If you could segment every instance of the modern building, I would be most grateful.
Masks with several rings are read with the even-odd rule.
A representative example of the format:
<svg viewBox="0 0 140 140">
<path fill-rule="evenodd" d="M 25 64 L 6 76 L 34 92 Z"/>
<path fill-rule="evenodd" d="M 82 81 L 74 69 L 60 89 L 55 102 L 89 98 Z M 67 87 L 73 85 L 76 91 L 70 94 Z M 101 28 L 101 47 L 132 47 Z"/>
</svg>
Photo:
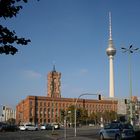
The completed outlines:
<svg viewBox="0 0 140 140">
<path fill-rule="evenodd" d="M 130 105 L 130 99 L 118 99 L 118 107 L 117 114 L 124 116 L 125 116 L 125 119 L 129 121 L 130 119 L 130 115 L 131 111 L 130 108 L 131 110 Z M 139 124 L 140 122 L 140 101 L 138 97 L 136 96 L 132 96 L 131 100 L 132 108 L 132 113 L 133 119 L 132 117 L 134 125 L 137 124 Z"/>
<path fill-rule="evenodd" d="M 136 96 L 132 96 L 131 99 L 132 100 L 128 99 L 127 100 L 127 114 L 130 118 L 131 111 L 130 108 L 131 110 L 130 106 L 130 102 L 131 102 L 132 106 L 132 114 L 133 118 L 132 119 L 134 124 L 136 124 L 136 123 L 140 125 L 140 101 L 138 97 Z"/>
<path fill-rule="evenodd" d="M 125 102 L 125 99 L 118 99 L 118 107 L 117 114 L 126 116 L 127 114 L 127 106 Z"/>
<path fill-rule="evenodd" d="M 48 86 L 47 95 L 48 96 L 29 96 L 25 99 L 20 102 L 19 103 L 16 107 L 16 121 L 18 124 L 21 123 L 25 123 L 29 122 L 37 124 L 47 123 L 54 122 L 61 122 L 61 110 L 65 110 L 66 111 L 71 105 L 75 105 L 76 99 L 77 98 L 67 98 L 61 97 L 61 73 L 56 71 L 54 66 L 52 71 L 48 73 L 48 83 L 47 88 Z M 77 107 L 81 107 L 86 109 L 88 112 L 89 117 L 91 113 L 96 112 L 112 111 L 117 111 L 117 101 L 107 100 L 99 100 L 83 99 L 79 99 L 77 103 Z"/>
<path fill-rule="evenodd" d="M 10 119 L 16 119 L 16 110 L 11 107 L 6 106 L 2 106 L 2 113 L 0 117 L 0 121 L 6 122 L 7 121 Z"/>
</svg>

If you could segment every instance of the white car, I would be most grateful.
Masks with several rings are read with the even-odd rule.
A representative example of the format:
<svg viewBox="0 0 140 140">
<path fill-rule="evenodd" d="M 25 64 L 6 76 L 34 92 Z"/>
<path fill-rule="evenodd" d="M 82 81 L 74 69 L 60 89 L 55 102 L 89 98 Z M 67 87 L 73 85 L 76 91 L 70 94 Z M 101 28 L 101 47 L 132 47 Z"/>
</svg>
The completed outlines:
<svg viewBox="0 0 140 140">
<path fill-rule="evenodd" d="M 38 127 L 34 125 L 30 124 L 23 124 L 25 125 L 20 125 L 19 128 L 21 131 L 30 130 L 38 130 Z"/>
<path fill-rule="evenodd" d="M 53 125 L 54 129 L 59 129 L 60 127 L 58 123 L 54 123 Z"/>
<path fill-rule="evenodd" d="M 90 127 L 93 127 L 95 125 L 93 124 L 89 124 Z"/>
<path fill-rule="evenodd" d="M 40 127 L 40 130 L 46 130 L 47 129 L 47 125 L 43 125 L 43 123 Z"/>
</svg>

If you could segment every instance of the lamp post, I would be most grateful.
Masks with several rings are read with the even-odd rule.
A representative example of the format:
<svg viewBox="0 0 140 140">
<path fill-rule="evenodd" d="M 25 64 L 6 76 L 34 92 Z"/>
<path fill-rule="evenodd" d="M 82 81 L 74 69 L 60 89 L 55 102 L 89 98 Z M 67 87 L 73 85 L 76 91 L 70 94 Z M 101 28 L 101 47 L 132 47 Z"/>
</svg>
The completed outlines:
<svg viewBox="0 0 140 140">
<path fill-rule="evenodd" d="M 99 100 L 101 100 L 101 94 L 95 94 L 86 93 L 79 95 L 75 102 L 75 138 L 77 133 L 76 120 L 77 122 L 76 118 L 77 106 L 77 102 L 80 97 L 86 95 L 98 95 Z"/>
<path fill-rule="evenodd" d="M 130 98 L 130 104 L 129 102 L 130 108 L 130 121 L 133 126 L 133 117 L 132 104 L 132 81 L 131 68 L 131 54 L 138 50 L 140 48 L 133 48 L 133 47 L 131 44 L 129 48 L 123 48 L 125 47 L 120 48 L 123 50 L 123 53 L 128 53 L 129 61 L 129 92 L 130 96 L 129 94 Z"/>
<path fill-rule="evenodd" d="M 69 119 L 69 127 L 71 127 L 71 111 L 68 111 Z"/>
</svg>

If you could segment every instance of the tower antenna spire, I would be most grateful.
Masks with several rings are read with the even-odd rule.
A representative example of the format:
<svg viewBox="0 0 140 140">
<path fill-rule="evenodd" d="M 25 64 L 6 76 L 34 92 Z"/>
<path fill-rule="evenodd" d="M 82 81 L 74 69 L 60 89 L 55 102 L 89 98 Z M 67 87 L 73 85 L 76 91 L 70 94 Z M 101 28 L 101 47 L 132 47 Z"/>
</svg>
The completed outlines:
<svg viewBox="0 0 140 140">
<path fill-rule="evenodd" d="M 53 61 L 53 72 L 56 72 L 55 65 L 55 61 Z"/>
<path fill-rule="evenodd" d="M 109 12 L 109 40 L 112 40 L 112 30 L 111 17 L 111 12 Z"/>
</svg>

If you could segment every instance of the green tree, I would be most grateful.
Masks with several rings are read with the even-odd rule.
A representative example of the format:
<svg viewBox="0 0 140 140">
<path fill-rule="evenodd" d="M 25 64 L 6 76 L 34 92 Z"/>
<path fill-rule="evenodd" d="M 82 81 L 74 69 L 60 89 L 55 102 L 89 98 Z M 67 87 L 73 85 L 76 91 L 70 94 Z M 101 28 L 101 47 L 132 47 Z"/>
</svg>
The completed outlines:
<svg viewBox="0 0 140 140">
<path fill-rule="evenodd" d="M 9 54 L 13 55 L 18 52 L 18 50 L 15 46 L 15 44 L 20 45 L 27 45 L 30 41 L 30 39 L 26 39 L 22 37 L 19 37 L 17 36 L 15 31 L 13 29 L 12 31 L 6 27 L 5 27 L 2 25 L 0 25 L 0 54 L 6 53 L 4 54 Z M 26 3 L 29 1 L 27 0 L 0 0 L 0 18 L 2 18 L 6 20 L 9 18 L 11 18 L 16 17 L 19 12 L 23 7 L 22 8 L 21 4 Z"/>
<path fill-rule="evenodd" d="M 104 122 L 110 122 L 117 119 L 117 113 L 114 111 L 105 111 L 103 114 L 103 118 Z"/>
<path fill-rule="evenodd" d="M 96 114 L 95 112 L 94 112 L 92 112 L 89 117 L 89 123 L 96 123 L 96 117 L 97 119 Z"/>
<path fill-rule="evenodd" d="M 113 121 L 117 119 L 117 113 L 114 111 L 110 111 L 110 121 Z"/>
<path fill-rule="evenodd" d="M 109 111 L 105 111 L 103 114 L 103 118 L 104 122 L 110 122 L 110 115 Z"/>
<path fill-rule="evenodd" d="M 88 116 L 88 111 L 84 108 L 80 108 L 81 115 L 80 118 L 80 123 L 86 125 L 89 119 Z"/>
<path fill-rule="evenodd" d="M 7 123 L 13 125 L 17 122 L 16 121 L 14 118 L 11 118 L 7 120 Z"/>
<path fill-rule="evenodd" d="M 88 119 L 88 112 L 85 108 L 81 108 L 81 120 L 83 120 L 83 121 L 87 119 Z"/>
<path fill-rule="evenodd" d="M 64 122 L 64 118 L 66 114 L 65 110 L 61 110 L 60 114 L 61 112 L 60 116 L 61 120 L 61 123 Z"/>
<path fill-rule="evenodd" d="M 74 123 L 75 119 L 75 107 L 76 106 L 72 105 L 68 107 L 67 112 L 71 112 L 68 114 L 67 120 L 70 122 L 71 120 L 71 123 Z"/>
<path fill-rule="evenodd" d="M 100 123 L 102 115 L 102 113 L 100 112 L 96 112 L 96 123 Z"/>
</svg>

